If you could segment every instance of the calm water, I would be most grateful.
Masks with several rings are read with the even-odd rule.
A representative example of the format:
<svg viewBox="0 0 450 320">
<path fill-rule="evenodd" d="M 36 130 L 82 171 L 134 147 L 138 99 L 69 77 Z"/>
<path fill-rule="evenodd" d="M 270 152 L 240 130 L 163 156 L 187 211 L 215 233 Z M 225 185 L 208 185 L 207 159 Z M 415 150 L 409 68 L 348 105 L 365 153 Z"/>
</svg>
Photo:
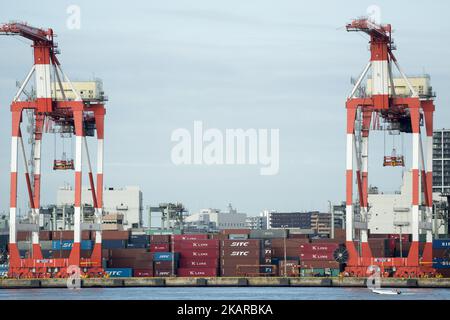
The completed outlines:
<svg viewBox="0 0 450 320">
<path fill-rule="evenodd" d="M 361 288 L 84 288 L 79 290 L 59 289 L 0 289 L 0 300 L 20 300 L 24 299 L 41 300 L 123 300 L 134 300 L 138 299 L 153 300 L 189 300 L 193 299 L 200 300 L 311 300 L 450 300 L 450 289 L 400 289 L 403 294 L 392 296 L 374 294 L 367 289 Z"/>
</svg>

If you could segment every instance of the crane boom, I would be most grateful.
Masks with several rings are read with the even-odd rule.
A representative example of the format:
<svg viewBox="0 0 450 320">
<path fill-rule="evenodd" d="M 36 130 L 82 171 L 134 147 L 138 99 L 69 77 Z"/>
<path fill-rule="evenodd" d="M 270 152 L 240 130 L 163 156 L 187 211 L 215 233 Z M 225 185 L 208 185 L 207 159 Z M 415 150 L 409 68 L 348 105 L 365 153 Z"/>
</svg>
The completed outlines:
<svg viewBox="0 0 450 320">
<path fill-rule="evenodd" d="M 0 34 L 7 35 L 19 35 L 23 37 L 31 40 L 36 43 L 49 45 L 54 46 L 53 39 L 54 35 L 53 30 L 49 28 L 46 30 L 41 28 L 37 28 L 30 26 L 25 23 L 17 22 L 12 22 L 10 23 L 0 24 Z"/>
</svg>

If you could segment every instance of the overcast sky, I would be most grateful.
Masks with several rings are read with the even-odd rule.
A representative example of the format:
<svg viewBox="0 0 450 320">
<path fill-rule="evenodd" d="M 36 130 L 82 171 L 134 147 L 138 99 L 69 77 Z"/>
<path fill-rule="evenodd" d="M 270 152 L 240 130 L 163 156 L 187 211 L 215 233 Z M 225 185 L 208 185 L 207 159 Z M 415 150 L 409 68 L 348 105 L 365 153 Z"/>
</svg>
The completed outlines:
<svg viewBox="0 0 450 320">
<path fill-rule="evenodd" d="M 101 78 L 108 96 L 105 147 L 105 186 L 139 185 L 144 193 L 144 205 L 168 201 L 182 201 L 192 212 L 204 207 L 225 208 L 230 201 L 239 211 L 256 214 L 264 209 L 287 210 L 326 210 L 328 200 L 335 202 L 343 200 L 345 195 L 345 99 L 351 89 L 350 77 L 359 75 L 369 58 L 367 37 L 345 31 L 344 27 L 351 19 L 365 14 L 368 6 L 374 4 L 380 6 L 382 22 L 393 24 L 398 51 L 396 55 L 407 74 L 430 73 L 437 96 L 436 127 L 450 127 L 449 95 L 450 71 L 450 29 L 448 1 L 377 1 L 300 1 L 296 0 L 160 1 L 149 0 L 124 2 L 100 1 L 10 1 L 2 5 L 0 21 L 23 20 L 34 26 L 54 28 L 61 53 L 59 58 L 65 71 L 72 80 L 90 79 L 94 76 Z M 280 129 L 280 171 L 276 176 L 260 176 L 260 166 L 175 166 L 171 160 L 171 133 L 179 127 L 192 131 L 194 120 L 201 120 L 206 128 L 231 129 L 235 128 Z M 16 91 L 15 81 L 24 79 L 32 64 L 32 53 L 28 42 L 20 38 L 2 37 L 0 43 L 0 147 L 3 151 L 0 160 L 0 211 L 6 211 L 9 205 L 10 118 L 9 105 Z M 382 169 L 383 137 L 378 134 L 371 144 L 371 183 L 388 192 L 401 186 L 401 170 Z M 71 175 L 52 172 L 54 138 L 48 134 L 43 142 L 46 161 L 43 165 L 42 191 L 43 203 L 55 202 L 57 187 L 74 180 Z M 66 8 L 73 3 L 81 8 L 81 29 L 68 30 Z M 26 205 L 25 192 L 21 191 L 18 199 L 23 209 Z M 19 187 L 24 190 L 23 178 Z"/>
</svg>

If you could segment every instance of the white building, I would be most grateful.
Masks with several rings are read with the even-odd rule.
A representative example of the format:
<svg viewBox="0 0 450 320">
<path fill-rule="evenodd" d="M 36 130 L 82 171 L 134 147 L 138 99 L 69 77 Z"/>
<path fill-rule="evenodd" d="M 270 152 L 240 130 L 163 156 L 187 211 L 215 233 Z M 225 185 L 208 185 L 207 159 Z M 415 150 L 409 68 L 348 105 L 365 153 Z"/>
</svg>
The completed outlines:
<svg viewBox="0 0 450 320">
<path fill-rule="evenodd" d="M 143 213 L 143 200 L 142 193 L 139 187 L 135 186 L 127 186 L 127 187 L 115 189 L 116 188 L 105 188 L 103 194 L 103 210 L 105 214 L 113 214 L 118 213 L 123 214 L 124 218 L 123 223 L 125 229 L 138 228 L 143 225 L 143 221 L 142 217 Z M 65 186 L 60 188 L 57 193 L 57 206 L 70 205 L 74 205 L 74 192 L 73 188 L 69 186 Z M 83 186 L 81 201 L 82 205 L 93 205 L 91 189 Z"/>
<path fill-rule="evenodd" d="M 228 212 L 222 212 L 218 209 L 214 209 L 210 208 L 200 210 L 200 212 L 190 215 L 185 218 L 185 223 L 189 225 L 194 225 L 201 229 L 207 229 L 209 230 L 214 229 L 218 230 L 229 229 L 239 229 L 246 228 L 246 221 L 247 215 L 244 213 L 238 213 L 230 204 L 228 207 Z"/>
</svg>

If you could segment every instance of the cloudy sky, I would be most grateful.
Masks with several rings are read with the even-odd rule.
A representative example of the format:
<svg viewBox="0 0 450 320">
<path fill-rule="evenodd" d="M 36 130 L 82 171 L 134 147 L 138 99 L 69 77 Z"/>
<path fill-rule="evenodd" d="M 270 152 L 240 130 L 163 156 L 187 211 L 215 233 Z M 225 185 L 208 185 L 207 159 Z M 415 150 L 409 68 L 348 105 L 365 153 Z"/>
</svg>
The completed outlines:
<svg viewBox="0 0 450 320">
<path fill-rule="evenodd" d="M 368 7 L 374 4 L 380 6 L 382 22 L 394 24 L 397 56 L 407 74 L 429 73 L 438 96 L 436 127 L 450 127 L 449 95 L 450 71 L 450 29 L 448 1 L 346 1 L 338 1 L 252 0 L 131 1 L 116 3 L 108 1 L 11 1 L 1 6 L 0 21 L 22 20 L 39 27 L 52 27 L 57 34 L 63 68 L 73 81 L 101 77 L 108 97 L 105 150 L 105 185 L 112 186 L 138 185 L 143 189 L 145 205 L 168 201 L 182 201 L 192 212 L 204 207 L 225 208 L 230 201 L 239 211 L 255 214 L 264 209 L 291 210 L 327 209 L 327 200 L 335 202 L 345 198 L 345 99 L 351 89 L 350 77 L 359 75 L 369 58 L 367 37 L 356 33 L 346 33 L 344 27 L 351 19 L 365 14 Z M 204 128 L 231 129 L 235 128 L 280 129 L 280 168 L 278 176 L 260 176 L 260 166 L 175 166 L 171 160 L 171 133 L 180 127 L 192 131 L 195 120 L 203 121 Z M 0 147 L 3 152 L 0 158 L 0 211 L 6 211 L 9 205 L 10 102 L 16 91 L 15 81 L 24 79 L 32 63 L 32 53 L 28 42 L 20 38 L 2 37 L 0 43 L 0 120 Z M 377 134 L 371 145 L 371 183 L 386 191 L 396 190 L 401 183 L 401 170 L 382 170 L 383 135 Z M 54 155 L 54 136 L 46 135 L 44 143 L 45 162 L 43 166 L 43 203 L 55 202 L 57 187 L 74 181 L 71 175 L 51 172 Z M 77 5 L 81 10 L 81 29 L 73 30 L 66 27 L 68 5 Z M 18 198 L 22 208 L 26 207 L 25 193 L 21 191 Z M 23 179 L 20 188 L 24 189 Z"/>
</svg>

